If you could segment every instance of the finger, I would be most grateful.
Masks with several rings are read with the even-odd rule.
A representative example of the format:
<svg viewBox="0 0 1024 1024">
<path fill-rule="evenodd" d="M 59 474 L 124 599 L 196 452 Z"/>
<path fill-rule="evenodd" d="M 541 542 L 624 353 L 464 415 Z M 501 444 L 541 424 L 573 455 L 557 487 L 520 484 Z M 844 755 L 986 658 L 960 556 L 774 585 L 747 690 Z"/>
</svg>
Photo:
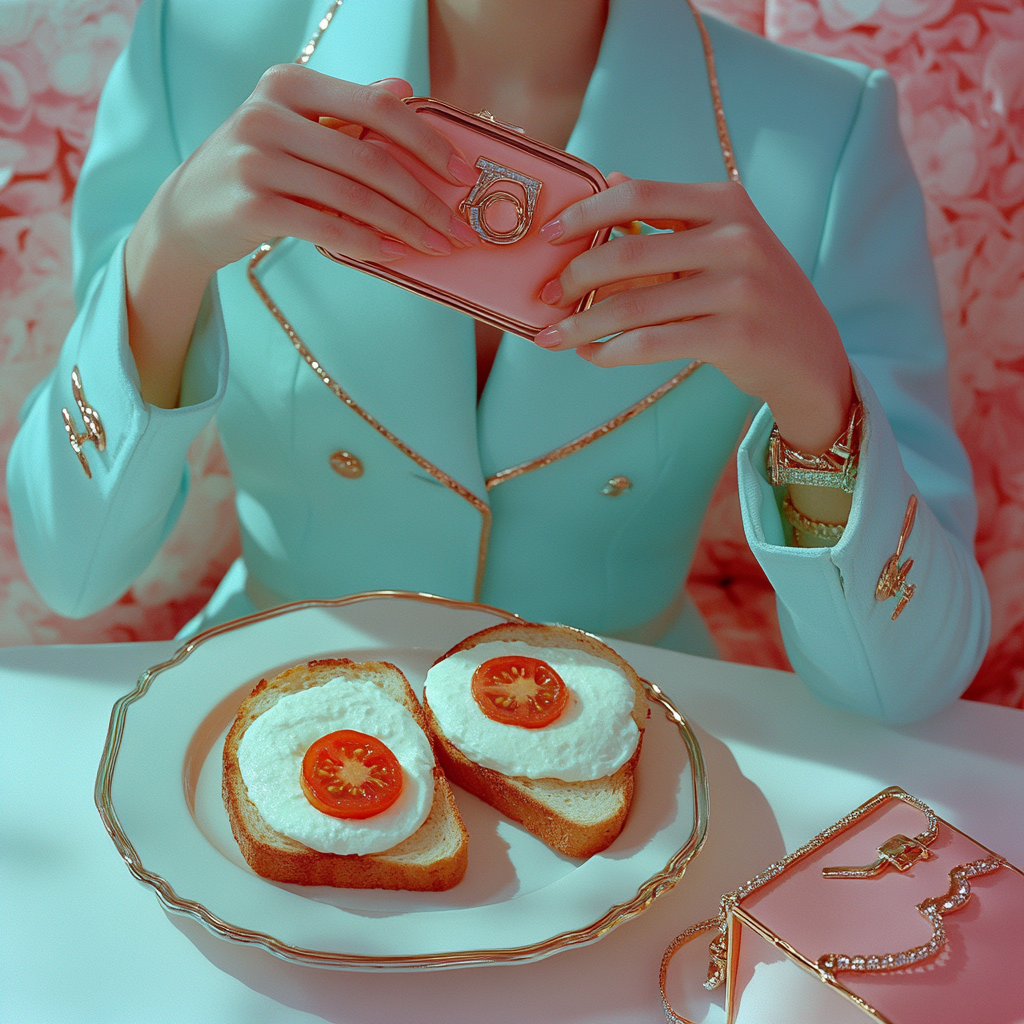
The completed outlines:
<svg viewBox="0 0 1024 1024">
<path fill-rule="evenodd" d="M 596 304 L 587 310 L 569 317 L 539 333 L 534 339 L 536 344 L 552 350 L 563 350 L 602 340 L 616 334 L 648 326 L 708 315 L 721 309 L 721 297 L 714 282 L 709 285 L 707 279 L 712 275 L 700 274 L 695 277 L 626 290 Z"/>
<path fill-rule="evenodd" d="M 709 223 L 726 207 L 731 206 L 745 196 L 741 186 L 732 182 L 716 182 L 691 184 L 636 180 L 629 180 L 572 205 L 540 229 L 540 237 L 557 244 L 592 234 L 596 231 L 635 220 L 652 223 L 652 219 L 677 223 L 687 227 L 694 227 Z"/>
<path fill-rule="evenodd" d="M 449 182 L 462 185 L 474 184 L 478 176 L 448 139 L 417 114 L 388 87 L 362 86 L 328 76 L 298 65 L 277 65 L 264 74 L 261 85 L 271 97 L 310 120 L 316 121 L 324 115 L 350 123 L 360 124 L 377 131 L 396 142 Z"/>
<path fill-rule="evenodd" d="M 269 213 L 280 223 L 289 224 L 288 235 L 306 240 L 329 251 L 367 262 L 390 263 L 400 260 L 411 251 L 403 242 L 384 237 L 370 228 L 339 216 L 310 207 L 285 196 L 275 196 L 271 201 Z"/>
<path fill-rule="evenodd" d="M 281 161 L 286 165 L 273 176 L 277 181 L 273 191 L 311 202 L 318 207 L 343 214 L 384 234 L 392 236 L 429 255 L 449 255 L 453 249 L 449 235 L 434 230 L 419 218 L 378 191 L 354 179 L 301 160 Z M 453 220 L 454 216 L 444 207 L 445 222 Z"/>
<path fill-rule="evenodd" d="M 389 77 L 371 83 L 371 87 L 377 87 L 386 89 L 401 99 L 410 97 L 414 95 L 414 90 L 411 84 L 407 81 L 401 78 Z"/>
<path fill-rule="evenodd" d="M 359 138 L 364 130 L 364 126 L 333 117 L 321 116 L 317 119 L 320 125 L 336 130 L 355 138 Z M 384 88 L 400 98 L 412 96 L 414 91 L 407 81 L 397 78 L 387 78 L 371 83 L 372 87 Z"/>
<path fill-rule="evenodd" d="M 452 239 L 463 246 L 478 244 L 479 239 L 475 232 L 433 192 L 416 178 L 392 156 L 384 144 L 319 131 L 318 126 L 296 117 L 297 124 L 294 131 L 288 133 L 290 144 L 285 151 L 304 162 L 358 183 L 383 196 L 421 221 L 425 227 L 445 237 L 445 241 L 441 248 L 450 247 Z M 430 234 L 417 236 L 426 241 Z"/>
<path fill-rule="evenodd" d="M 542 300 L 556 306 L 571 305 L 590 292 L 602 287 L 645 277 L 668 274 L 691 274 L 705 269 L 718 254 L 708 229 L 704 227 L 690 231 L 656 235 L 625 235 L 589 250 L 572 260 L 557 280 L 548 283 L 541 292 Z"/>
<path fill-rule="evenodd" d="M 707 349 L 707 337 L 715 327 L 715 316 L 710 316 L 669 324 L 648 326 L 623 333 L 604 343 L 590 343 L 577 349 L 578 354 L 594 365 L 604 368 L 632 365 L 643 365 L 689 358 L 703 358 L 693 353 Z"/>
</svg>

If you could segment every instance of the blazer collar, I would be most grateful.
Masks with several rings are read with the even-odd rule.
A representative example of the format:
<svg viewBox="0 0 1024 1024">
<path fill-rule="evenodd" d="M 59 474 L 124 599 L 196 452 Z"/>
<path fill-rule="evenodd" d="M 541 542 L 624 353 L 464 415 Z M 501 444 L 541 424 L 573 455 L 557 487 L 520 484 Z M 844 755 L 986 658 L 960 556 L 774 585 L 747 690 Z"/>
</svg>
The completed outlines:
<svg viewBox="0 0 1024 1024">
<path fill-rule="evenodd" d="M 474 332 L 471 318 L 327 260 L 307 243 L 288 240 L 259 269 L 260 278 L 313 353 L 356 401 L 402 440 L 477 495 L 485 498 L 484 476 L 544 454 L 600 425 L 649 394 L 686 364 L 687 360 L 602 371 L 570 352 L 553 354 L 506 334 L 478 410 L 476 405 Z M 691 14 L 683 0 L 612 0 L 601 51 L 568 149 L 606 172 L 619 170 L 631 176 L 680 181 L 721 180 L 725 177 L 699 35 Z M 392 76 L 405 77 L 422 96 L 430 93 L 426 0 L 345 0 L 307 64 L 315 70 L 364 83 Z"/>
<path fill-rule="evenodd" d="M 612 0 L 601 49 L 568 150 L 607 173 L 617 170 L 632 177 L 670 181 L 725 180 L 726 174 L 715 123 L 702 45 L 693 17 L 684 0 Z M 549 353 L 523 339 L 506 334 L 480 404 L 481 453 L 486 476 L 540 456 L 590 431 L 645 397 L 676 374 L 689 360 L 610 369 L 597 368 L 572 352 Z"/>
</svg>

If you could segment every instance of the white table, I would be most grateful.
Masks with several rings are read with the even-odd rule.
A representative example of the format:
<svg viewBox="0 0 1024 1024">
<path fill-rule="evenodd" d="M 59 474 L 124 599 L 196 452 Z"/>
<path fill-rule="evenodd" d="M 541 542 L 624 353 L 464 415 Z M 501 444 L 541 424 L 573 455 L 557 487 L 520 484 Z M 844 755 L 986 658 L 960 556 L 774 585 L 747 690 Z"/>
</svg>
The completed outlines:
<svg viewBox="0 0 1024 1024">
<path fill-rule="evenodd" d="M 681 928 L 714 912 L 719 894 L 733 888 L 884 787 L 895 783 L 928 802 L 940 814 L 1016 864 L 1024 864 L 1024 712 L 963 701 L 925 723 L 893 729 L 821 706 L 790 674 L 721 663 L 615 642 L 642 675 L 659 683 L 698 729 L 711 781 L 711 822 L 708 843 L 675 890 L 659 899 L 647 913 L 593 945 L 530 965 L 416 974 L 357 974 L 291 966 L 260 950 L 229 945 L 190 920 L 165 914 L 152 892 L 132 879 L 102 827 L 91 794 L 112 703 L 132 686 L 143 669 L 170 656 L 174 643 L 2 649 L 0 656 L 0 1020 L 14 1024 L 233 1022 L 240 1024 L 295 1024 L 323 1019 L 350 1024 L 557 1022 L 580 1024 L 662 1020 L 656 973 L 663 949 Z"/>
</svg>

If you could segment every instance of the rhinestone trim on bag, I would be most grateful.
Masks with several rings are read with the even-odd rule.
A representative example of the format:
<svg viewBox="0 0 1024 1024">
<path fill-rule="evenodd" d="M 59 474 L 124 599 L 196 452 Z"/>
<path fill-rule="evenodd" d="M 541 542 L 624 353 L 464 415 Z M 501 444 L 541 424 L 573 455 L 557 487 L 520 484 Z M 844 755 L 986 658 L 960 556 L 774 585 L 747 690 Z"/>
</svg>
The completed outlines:
<svg viewBox="0 0 1024 1024">
<path fill-rule="evenodd" d="M 944 895 L 930 898 L 917 905 L 918 910 L 933 926 L 933 936 L 929 942 L 907 950 L 880 955 L 852 955 L 831 953 L 821 956 L 816 963 L 823 978 L 833 979 L 836 971 L 871 972 L 895 970 L 911 966 L 938 954 L 946 940 L 943 916 L 961 909 L 971 898 L 970 878 L 994 872 L 1007 863 L 1002 857 L 994 856 L 954 867 L 949 873 L 950 887 Z"/>
<path fill-rule="evenodd" d="M 852 825 L 855 821 L 895 796 L 921 811 L 927 818 L 927 829 L 914 838 L 921 844 L 927 845 L 933 842 L 938 832 L 938 817 L 928 806 L 918 799 L 895 788 L 891 788 L 880 793 L 860 807 L 824 830 L 802 847 L 782 860 L 776 862 L 739 888 L 722 896 L 720 903 L 720 912 L 715 922 L 719 929 L 719 934 L 709 945 L 710 960 L 708 978 L 704 985 L 705 989 L 712 990 L 720 986 L 725 979 L 728 917 L 737 904 L 760 887 L 777 877 L 795 861 L 823 846 Z"/>
</svg>

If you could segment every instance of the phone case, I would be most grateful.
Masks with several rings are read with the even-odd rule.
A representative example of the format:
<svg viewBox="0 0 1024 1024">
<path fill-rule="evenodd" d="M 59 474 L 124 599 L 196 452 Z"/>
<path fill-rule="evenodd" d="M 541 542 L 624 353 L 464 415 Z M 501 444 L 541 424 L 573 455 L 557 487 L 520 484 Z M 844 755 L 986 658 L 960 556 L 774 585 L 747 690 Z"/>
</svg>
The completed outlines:
<svg viewBox="0 0 1024 1024">
<path fill-rule="evenodd" d="M 548 281 L 557 278 L 573 258 L 608 239 L 611 229 L 602 229 L 589 237 L 554 246 L 538 236 L 540 228 L 570 205 L 609 187 L 600 171 L 584 161 L 529 137 L 523 130 L 496 120 L 485 111 L 474 115 L 432 98 L 414 97 L 403 101 L 445 135 L 480 173 L 472 187 L 454 185 L 440 178 L 401 148 L 373 133 L 364 132 L 362 136 L 386 145 L 397 160 L 468 222 L 481 238 L 481 244 L 464 249 L 457 248 L 446 257 L 427 256 L 414 250 L 397 263 L 379 264 L 358 260 L 317 247 L 328 258 L 384 279 L 466 313 L 476 319 L 532 340 L 540 330 L 592 304 L 594 293 L 586 294 L 572 310 L 553 307 L 539 300 L 540 291 Z"/>
</svg>

